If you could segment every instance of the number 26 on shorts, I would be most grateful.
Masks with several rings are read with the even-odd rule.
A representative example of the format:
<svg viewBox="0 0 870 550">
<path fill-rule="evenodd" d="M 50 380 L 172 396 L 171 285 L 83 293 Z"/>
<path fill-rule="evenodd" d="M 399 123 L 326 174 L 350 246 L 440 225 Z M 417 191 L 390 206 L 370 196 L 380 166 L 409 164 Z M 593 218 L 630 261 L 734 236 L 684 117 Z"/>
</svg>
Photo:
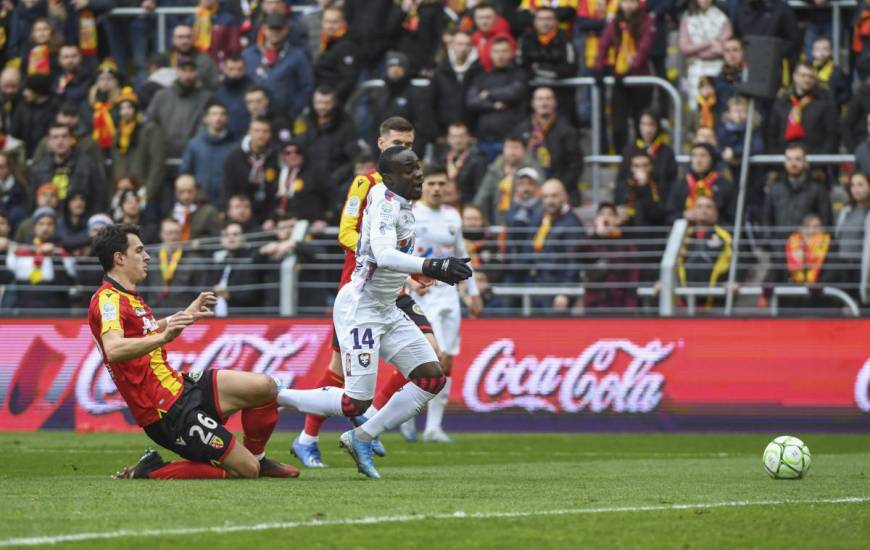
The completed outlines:
<svg viewBox="0 0 870 550">
<path fill-rule="evenodd" d="M 363 345 L 367 346 L 371 350 L 374 345 L 374 341 L 371 328 L 366 328 L 363 332 L 360 340 L 359 328 L 354 328 L 349 331 L 353 337 L 354 343 L 353 350 L 362 349 Z"/>
</svg>

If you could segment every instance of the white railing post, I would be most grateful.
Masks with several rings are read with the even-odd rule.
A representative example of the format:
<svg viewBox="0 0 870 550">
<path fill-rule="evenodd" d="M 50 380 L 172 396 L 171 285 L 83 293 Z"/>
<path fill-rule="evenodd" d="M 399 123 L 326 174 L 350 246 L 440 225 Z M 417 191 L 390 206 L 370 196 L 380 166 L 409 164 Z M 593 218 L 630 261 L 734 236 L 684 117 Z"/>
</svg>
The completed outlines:
<svg viewBox="0 0 870 550">
<path fill-rule="evenodd" d="M 287 317 L 295 316 L 297 311 L 298 295 L 298 272 L 296 268 L 297 264 L 297 254 L 294 252 L 289 254 L 282 260 L 280 268 L 280 316 Z M 290 239 L 296 242 L 302 242 L 305 238 L 308 230 L 309 222 L 306 220 L 298 220 L 291 231 Z"/>
<path fill-rule="evenodd" d="M 661 317 L 669 317 L 674 315 L 674 291 L 677 285 L 676 276 L 676 267 L 682 245 L 688 229 L 688 222 L 682 218 L 675 221 L 670 232 L 664 254 L 661 261 L 660 268 L 659 313 Z"/>
</svg>

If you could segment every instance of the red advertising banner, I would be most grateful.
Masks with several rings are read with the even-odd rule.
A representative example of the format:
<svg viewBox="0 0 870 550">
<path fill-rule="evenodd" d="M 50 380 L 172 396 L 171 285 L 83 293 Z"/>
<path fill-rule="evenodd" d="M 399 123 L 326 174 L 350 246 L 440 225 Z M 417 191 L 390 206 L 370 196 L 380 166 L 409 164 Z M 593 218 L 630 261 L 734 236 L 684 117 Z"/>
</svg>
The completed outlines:
<svg viewBox="0 0 870 550">
<path fill-rule="evenodd" d="M 684 418 L 718 419 L 745 417 L 805 418 L 870 430 L 870 320 L 574 320 L 508 319 L 466 321 L 463 326 L 462 354 L 454 361 L 451 410 L 488 417 L 497 412 L 536 413 L 533 418 L 679 419 Z M 75 429 L 84 431 L 136 429 L 104 366 L 86 324 L 69 320 L 4 320 L 0 329 L 0 430 Z M 190 327 L 167 348 L 170 365 L 185 371 L 227 368 L 270 374 L 289 387 L 311 388 L 330 358 L 331 325 L 328 320 L 259 319 L 255 320 L 217 320 Z M 701 429 L 711 423 L 703 420 L 693 426 Z"/>
</svg>

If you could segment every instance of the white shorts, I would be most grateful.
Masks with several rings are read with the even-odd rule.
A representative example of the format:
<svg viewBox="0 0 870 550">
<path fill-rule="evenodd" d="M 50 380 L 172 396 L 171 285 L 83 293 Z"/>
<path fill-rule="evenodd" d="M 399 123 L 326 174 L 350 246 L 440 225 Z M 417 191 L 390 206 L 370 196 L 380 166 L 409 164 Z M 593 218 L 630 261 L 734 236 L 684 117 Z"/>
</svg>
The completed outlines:
<svg viewBox="0 0 870 550">
<path fill-rule="evenodd" d="M 345 285 L 339 292 L 334 304 L 333 319 L 340 350 L 345 379 L 344 384 L 345 394 L 354 399 L 364 401 L 373 399 L 375 391 L 379 358 L 394 365 L 407 377 L 418 367 L 425 363 L 438 362 L 437 356 L 425 336 L 413 321 L 392 302 L 386 305 L 371 299 L 351 285 Z"/>
<path fill-rule="evenodd" d="M 442 352 L 451 356 L 457 356 L 460 351 L 460 337 L 461 311 L 459 294 L 456 288 L 442 283 L 436 283 L 423 295 L 412 293 L 413 298 L 419 304 L 428 320 L 430 321 L 435 338 Z"/>
</svg>

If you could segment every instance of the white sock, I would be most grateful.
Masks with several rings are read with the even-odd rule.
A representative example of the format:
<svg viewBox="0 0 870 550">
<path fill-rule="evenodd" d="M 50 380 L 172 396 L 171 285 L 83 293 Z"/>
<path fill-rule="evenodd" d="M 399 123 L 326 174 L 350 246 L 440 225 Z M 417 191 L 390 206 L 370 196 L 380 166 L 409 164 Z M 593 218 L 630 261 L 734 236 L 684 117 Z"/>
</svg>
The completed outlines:
<svg viewBox="0 0 870 550">
<path fill-rule="evenodd" d="M 403 431 L 411 433 L 412 432 L 416 432 L 416 415 L 401 424 L 400 427 Z"/>
<path fill-rule="evenodd" d="M 418 414 L 426 403 L 432 399 L 434 395 L 421 389 L 414 382 L 409 382 L 393 395 L 385 406 L 358 429 L 363 431 L 371 437 L 377 437 L 385 431 L 395 428 L 402 423 Z"/>
<path fill-rule="evenodd" d="M 277 401 L 280 406 L 291 406 L 302 412 L 322 416 L 342 416 L 342 410 L 341 405 L 344 389 L 336 387 L 324 387 L 319 389 L 305 390 L 284 389 L 279 391 Z"/>
<path fill-rule="evenodd" d="M 444 411 L 447 404 L 451 385 L 451 378 L 447 378 L 444 388 L 428 403 L 428 410 L 426 418 L 426 426 L 425 431 L 437 430 L 441 429 Z"/>
<path fill-rule="evenodd" d="M 364 416 L 368 419 L 372 418 L 375 414 L 377 414 L 378 410 L 374 405 L 370 405 L 368 409 L 365 411 Z"/>
<path fill-rule="evenodd" d="M 305 445 L 309 445 L 315 443 L 319 441 L 319 436 L 313 436 L 308 434 L 303 430 L 298 437 L 300 444 Z"/>
</svg>

